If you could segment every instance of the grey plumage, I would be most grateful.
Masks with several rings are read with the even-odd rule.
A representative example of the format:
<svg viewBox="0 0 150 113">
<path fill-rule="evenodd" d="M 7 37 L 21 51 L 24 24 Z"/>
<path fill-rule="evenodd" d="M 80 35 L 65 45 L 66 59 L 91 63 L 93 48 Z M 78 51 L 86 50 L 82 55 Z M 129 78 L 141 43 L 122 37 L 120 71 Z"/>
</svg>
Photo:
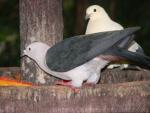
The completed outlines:
<svg viewBox="0 0 150 113">
<path fill-rule="evenodd" d="M 146 68 L 150 69 L 149 66 L 150 58 L 144 55 L 137 53 L 128 52 L 126 49 L 127 46 L 131 44 L 134 38 L 132 35 L 135 32 L 140 28 L 138 27 L 134 27 L 132 28 L 128 28 L 120 31 L 114 31 L 85 35 L 76 36 L 71 38 L 66 39 L 50 48 L 49 46 L 44 43 L 40 42 L 35 42 L 27 46 L 23 53 L 24 56 L 27 56 L 34 60 L 40 67 L 42 69 L 49 74 L 62 79 L 66 80 L 70 80 L 70 82 L 65 84 L 66 83 L 62 83 L 62 85 L 65 85 L 73 87 L 81 87 L 84 80 L 86 83 L 90 83 L 95 84 L 97 83 L 100 77 L 101 70 L 111 62 L 113 61 L 122 60 L 126 59 L 141 66 L 146 65 L 145 69 Z"/>
<path fill-rule="evenodd" d="M 134 27 L 132 28 L 127 28 L 123 30 L 106 32 L 97 33 L 93 34 L 85 35 L 78 36 L 67 39 L 57 44 L 48 50 L 47 54 L 46 55 L 46 63 L 49 68 L 54 71 L 60 72 L 64 72 L 68 71 L 85 63 L 99 55 L 103 53 L 107 50 L 113 46 L 119 46 L 123 47 L 127 46 L 129 42 L 131 42 L 133 38 L 129 36 L 131 35 L 138 30 L 139 30 L 139 27 Z M 85 37 L 87 38 L 82 38 Z M 124 42 L 126 43 L 123 43 Z"/>
</svg>

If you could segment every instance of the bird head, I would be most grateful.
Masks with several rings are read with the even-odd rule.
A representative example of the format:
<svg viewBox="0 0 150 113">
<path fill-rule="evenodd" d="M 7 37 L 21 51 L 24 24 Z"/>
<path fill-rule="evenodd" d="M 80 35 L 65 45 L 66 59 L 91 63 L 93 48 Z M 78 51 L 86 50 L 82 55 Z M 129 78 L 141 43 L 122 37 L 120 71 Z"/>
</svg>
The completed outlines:
<svg viewBox="0 0 150 113">
<path fill-rule="evenodd" d="M 50 47 L 47 45 L 41 42 L 35 42 L 33 43 L 32 43 L 25 48 L 25 50 L 23 50 L 23 54 L 20 56 L 24 57 L 22 56 L 27 56 L 31 58 L 32 59 L 36 60 L 36 61 L 42 58 L 43 58 L 44 55 L 44 58 L 47 51 Z"/>
<path fill-rule="evenodd" d="M 93 6 L 89 6 L 86 11 L 86 14 L 85 19 L 93 19 L 94 20 L 98 18 L 101 19 L 99 18 L 104 18 L 108 17 L 108 16 L 105 10 L 103 10 L 105 9 L 98 5 L 91 5 Z"/>
</svg>

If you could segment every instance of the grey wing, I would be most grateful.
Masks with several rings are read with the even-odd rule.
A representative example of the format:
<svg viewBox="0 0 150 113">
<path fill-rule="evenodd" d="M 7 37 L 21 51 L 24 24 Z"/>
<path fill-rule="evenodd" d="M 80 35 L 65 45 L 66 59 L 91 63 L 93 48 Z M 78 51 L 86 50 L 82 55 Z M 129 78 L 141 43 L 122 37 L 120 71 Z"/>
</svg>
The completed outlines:
<svg viewBox="0 0 150 113">
<path fill-rule="evenodd" d="M 76 36 L 71 38 L 69 38 L 57 44 L 48 50 L 47 54 L 46 55 L 46 63 L 49 68 L 54 71 L 60 72 L 64 72 L 68 71 L 85 63 L 97 56 L 101 54 L 116 44 L 118 44 L 122 40 L 132 34 L 140 28 L 135 27 L 134 28 L 130 28 L 119 31 L 115 31 L 109 32 L 98 33 L 87 35 Z M 80 38 L 82 37 L 87 37 L 85 38 Z"/>
</svg>

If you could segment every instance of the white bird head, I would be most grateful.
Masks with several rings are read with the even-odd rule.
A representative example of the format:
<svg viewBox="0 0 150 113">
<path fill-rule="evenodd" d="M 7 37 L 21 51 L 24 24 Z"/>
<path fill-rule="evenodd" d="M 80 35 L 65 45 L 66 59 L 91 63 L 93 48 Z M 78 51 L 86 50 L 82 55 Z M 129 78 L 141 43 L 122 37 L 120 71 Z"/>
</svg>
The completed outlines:
<svg viewBox="0 0 150 113">
<path fill-rule="evenodd" d="M 35 42 L 31 44 L 26 47 L 26 48 L 23 52 L 22 56 L 27 56 L 37 61 L 44 57 L 45 57 L 45 55 L 47 51 L 50 47 L 47 45 L 41 42 Z"/>
<path fill-rule="evenodd" d="M 91 20 L 100 19 L 104 19 L 109 18 L 109 17 L 105 10 L 103 10 L 105 9 L 98 5 L 91 5 L 93 6 L 89 6 L 86 11 L 86 17 L 84 18 L 89 19 L 93 19 Z"/>
</svg>

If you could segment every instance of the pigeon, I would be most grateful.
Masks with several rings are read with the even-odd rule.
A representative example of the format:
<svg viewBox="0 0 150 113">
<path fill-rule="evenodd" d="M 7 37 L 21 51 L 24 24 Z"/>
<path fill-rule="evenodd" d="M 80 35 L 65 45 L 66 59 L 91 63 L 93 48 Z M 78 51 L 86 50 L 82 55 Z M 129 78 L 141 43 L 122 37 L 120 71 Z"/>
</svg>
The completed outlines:
<svg viewBox="0 0 150 113">
<path fill-rule="evenodd" d="M 89 19 L 89 20 L 86 30 L 85 34 L 88 34 L 100 32 L 112 31 L 117 30 L 122 30 L 124 29 L 123 26 L 118 23 L 117 23 L 111 19 L 104 9 L 105 8 L 100 7 L 102 6 L 96 5 L 91 5 L 93 6 L 89 6 L 86 11 L 86 17 L 84 18 Z M 143 54 L 144 54 L 144 51 L 143 50 L 138 43 L 134 41 L 129 45 L 128 50 L 134 52 L 139 52 Z M 121 69 L 125 69 L 129 67 L 131 67 L 127 64 L 121 64 L 123 65 L 117 64 L 113 64 L 108 66 L 108 69 L 112 69 L 116 67 L 120 67 Z"/>
<path fill-rule="evenodd" d="M 82 86 L 83 82 L 95 84 L 99 81 L 100 77 L 100 73 L 102 69 L 112 61 L 120 59 L 121 60 L 126 59 L 136 64 L 144 67 L 145 68 L 150 69 L 150 58 L 146 56 L 144 56 L 138 53 L 134 53 L 129 51 L 123 48 L 132 42 L 133 38 L 131 35 L 140 29 L 138 28 L 140 27 L 130 27 L 132 28 L 127 28 L 123 30 L 96 33 L 85 35 L 73 36 L 75 37 L 68 38 L 56 44 L 50 48 L 47 44 L 40 42 L 34 42 L 27 46 L 23 51 L 22 56 L 26 56 L 30 58 L 35 61 L 42 70 L 49 74 L 61 79 L 65 80 L 69 80 L 69 82 L 64 82 L 60 84 L 66 86 L 73 88 L 78 88 Z M 121 43 L 124 42 L 126 43 Z"/>
</svg>

